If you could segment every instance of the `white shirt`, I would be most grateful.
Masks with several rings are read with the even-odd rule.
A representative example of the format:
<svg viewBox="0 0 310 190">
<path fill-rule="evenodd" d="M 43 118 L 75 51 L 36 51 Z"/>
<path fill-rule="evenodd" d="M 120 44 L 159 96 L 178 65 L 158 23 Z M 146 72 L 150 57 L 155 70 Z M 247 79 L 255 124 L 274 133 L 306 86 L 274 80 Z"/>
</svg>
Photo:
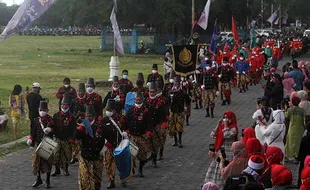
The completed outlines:
<svg viewBox="0 0 310 190">
<path fill-rule="evenodd" d="M 265 137 L 262 132 L 262 129 L 266 129 L 268 125 L 270 125 L 272 122 L 272 108 L 271 110 L 271 114 L 268 122 L 267 123 L 266 118 L 264 118 L 263 114 L 261 110 L 262 109 L 259 109 L 255 112 L 254 113 L 252 117 L 253 119 L 257 120 L 257 124 L 255 128 L 255 131 L 256 137 L 260 142 L 263 146 L 265 143 Z M 262 118 L 262 122 L 266 124 L 267 125 L 260 125 L 258 121 L 258 117 L 261 117 Z"/>
</svg>

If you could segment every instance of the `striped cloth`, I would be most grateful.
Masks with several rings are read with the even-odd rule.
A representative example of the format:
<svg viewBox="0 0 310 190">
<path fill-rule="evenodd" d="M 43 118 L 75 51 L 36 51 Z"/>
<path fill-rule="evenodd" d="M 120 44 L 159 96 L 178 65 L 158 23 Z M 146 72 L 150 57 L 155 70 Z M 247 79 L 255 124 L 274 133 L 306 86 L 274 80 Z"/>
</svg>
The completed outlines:
<svg viewBox="0 0 310 190">
<path fill-rule="evenodd" d="M 115 176 L 115 172 L 116 168 L 115 162 L 113 154 L 113 150 L 111 149 L 109 149 L 105 151 L 104 166 L 105 164 L 106 173 L 110 181 L 114 180 Z"/>
<path fill-rule="evenodd" d="M 139 160 L 146 161 L 147 159 L 147 157 L 148 153 L 152 152 L 152 149 L 150 144 L 147 139 L 143 136 L 136 136 L 130 135 L 129 137 L 130 141 L 136 145 L 139 149 L 139 151 L 137 157 Z"/>
<path fill-rule="evenodd" d="M 58 139 L 56 139 L 56 141 L 58 144 L 57 148 L 54 154 L 54 162 L 55 164 L 59 164 L 61 168 L 65 169 L 66 168 L 66 164 L 70 164 L 69 163 L 71 159 L 72 154 L 70 146 L 67 140 L 63 141 Z"/>
<path fill-rule="evenodd" d="M 32 154 L 32 160 L 33 174 L 36 175 L 40 172 L 41 173 L 50 173 L 52 168 L 53 162 L 53 156 L 50 157 L 49 160 L 46 160 L 37 155 L 36 151 L 37 147 L 36 145 Z"/>
<path fill-rule="evenodd" d="M 79 160 L 79 171 L 78 175 L 79 187 L 80 190 L 93 190 L 100 189 L 101 185 L 103 169 L 103 158 L 101 157 L 100 159 L 93 161 L 89 161 L 85 159 L 81 156 Z"/>
</svg>

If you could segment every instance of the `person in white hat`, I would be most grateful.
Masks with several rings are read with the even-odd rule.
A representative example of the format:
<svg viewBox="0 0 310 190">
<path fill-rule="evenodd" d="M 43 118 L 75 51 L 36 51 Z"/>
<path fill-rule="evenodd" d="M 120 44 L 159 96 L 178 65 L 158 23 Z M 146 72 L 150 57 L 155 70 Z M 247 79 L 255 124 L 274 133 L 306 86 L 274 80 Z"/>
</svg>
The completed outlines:
<svg viewBox="0 0 310 190">
<path fill-rule="evenodd" d="M 264 164 L 265 162 L 263 157 L 259 155 L 255 155 L 251 156 L 248 162 L 248 167 L 244 170 L 243 171 L 241 175 L 233 176 L 229 177 L 226 181 L 225 183 L 224 190 L 238 190 L 242 188 L 244 186 L 249 183 L 253 183 L 259 185 L 263 187 L 261 184 L 260 176 L 264 170 Z"/>
<path fill-rule="evenodd" d="M 39 83 L 38 82 L 34 82 L 32 85 L 32 92 L 29 93 L 26 98 L 28 106 L 29 111 L 30 129 L 33 125 L 33 119 L 39 117 L 39 111 L 40 101 L 44 100 L 40 94 L 41 87 Z"/>
</svg>

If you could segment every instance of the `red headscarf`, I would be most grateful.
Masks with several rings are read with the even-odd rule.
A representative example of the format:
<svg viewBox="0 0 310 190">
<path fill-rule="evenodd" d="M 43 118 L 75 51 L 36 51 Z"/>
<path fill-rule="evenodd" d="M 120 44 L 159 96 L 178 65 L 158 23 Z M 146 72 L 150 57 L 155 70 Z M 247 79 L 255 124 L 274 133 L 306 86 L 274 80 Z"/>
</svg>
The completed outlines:
<svg viewBox="0 0 310 190">
<path fill-rule="evenodd" d="M 269 146 L 268 148 L 267 146 L 266 154 L 266 158 L 269 168 L 272 165 L 276 164 L 280 164 L 283 159 L 284 156 L 282 150 L 280 148 L 273 146 Z"/>
<path fill-rule="evenodd" d="M 248 158 L 249 158 L 253 155 L 262 155 L 263 153 L 262 149 L 262 145 L 261 145 L 259 140 L 256 138 L 251 138 L 247 140 L 246 145 L 246 149 L 248 153 Z"/>
<path fill-rule="evenodd" d="M 301 185 L 300 189 L 305 190 L 309 190 L 310 188 L 310 167 L 305 166 L 305 168 L 303 169 L 300 177 L 302 182 L 302 187 Z"/>
<path fill-rule="evenodd" d="M 250 127 L 246 128 L 243 132 L 242 142 L 243 142 L 245 146 L 247 141 L 247 140 L 251 138 L 256 138 L 255 131 L 252 127 Z"/>
<path fill-rule="evenodd" d="M 224 116 L 227 116 L 225 117 L 231 121 L 228 124 L 228 128 L 230 129 L 235 128 L 237 132 L 236 137 L 235 135 L 234 141 L 237 141 L 238 139 L 238 132 L 236 116 L 233 111 L 227 110 L 229 111 L 224 112 Z M 223 130 L 225 126 L 224 124 L 220 124 L 218 127 L 218 128 L 215 141 L 215 151 L 218 151 L 221 147 L 223 145 L 224 139 L 224 135 Z"/>
<path fill-rule="evenodd" d="M 293 177 L 291 171 L 284 166 L 282 165 L 278 165 L 276 164 L 271 166 L 271 177 L 272 185 L 291 185 L 292 183 Z"/>
<path fill-rule="evenodd" d="M 306 156 L 306 157 L 304 161 L 304 167 L 309 166 L 310 166 L 310 156 Z"/>
</svg>

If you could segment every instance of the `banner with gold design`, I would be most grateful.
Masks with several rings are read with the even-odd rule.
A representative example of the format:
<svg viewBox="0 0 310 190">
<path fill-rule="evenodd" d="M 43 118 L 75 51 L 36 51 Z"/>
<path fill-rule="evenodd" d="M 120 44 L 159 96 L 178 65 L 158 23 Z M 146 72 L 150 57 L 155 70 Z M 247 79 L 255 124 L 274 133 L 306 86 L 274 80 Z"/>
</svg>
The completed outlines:
<svg viewBox="0 0 310 190">
<path fill-rule="evenodd" d="M 177 75 L 186 76 L 187 76 L 194 73 L 195 72 L 198 54 L 198 46 L 196 45 L 176 45 L 171 47 L 173 55 L 173 68 Z"/>
</svg>

